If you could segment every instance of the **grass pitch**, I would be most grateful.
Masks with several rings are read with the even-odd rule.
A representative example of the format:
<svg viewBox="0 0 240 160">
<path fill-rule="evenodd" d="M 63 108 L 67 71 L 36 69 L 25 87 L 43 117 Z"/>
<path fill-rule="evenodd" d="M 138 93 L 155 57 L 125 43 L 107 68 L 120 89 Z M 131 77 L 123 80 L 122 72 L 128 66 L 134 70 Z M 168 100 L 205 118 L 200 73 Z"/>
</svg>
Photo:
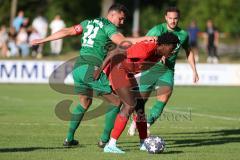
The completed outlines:
<svg viewBox="0 0 240 160">
<path fill-rule="evenodd" d="M 96 145 L 103 128 L 104 116 L 83 122 L 77 131 L 75 138 L 81 142 L 80 147 L 67 149 L 61 146 L 65 138 L 68 127 L 68 122 L 59 119 L 55 113 L 55 107 L 57 103 L 64 99 L 73 99 L 76 103 L 76 97 L 69 95 L 64 95 L 51 90 L 48 85 L 26 85 L 2 84 L 0 87 L 0 160 L 17 159 L 23 160 L 50 159 L 59 160 L 66 159 L 70 160 L 95 159 L 100 159 L 104 160 L 109 159 L 162 159 L 166 160 L 181 159 L 185 160 L 188 159 L 212 159 L 225 160 L 239 159 L 240 155 L 240 115 L 239 96 L 240 87 L 175 87 L 174 92 L 161 118 L 151 129 L 151 134 L 163 137 L 166 142 L 166 149 L 163 154 L 153 155 L 138 150 L 138 136 L 131 137 L 127 136 L 125 131 L 119 140 L 119 146 L 128 153 L 122 155 L 108 154 L 104 153 Z M 155 99 L 151 98 L 146 106 L 151 106 Z M 101 101 L 95 99 L 93 108 Z"/>
</svg>

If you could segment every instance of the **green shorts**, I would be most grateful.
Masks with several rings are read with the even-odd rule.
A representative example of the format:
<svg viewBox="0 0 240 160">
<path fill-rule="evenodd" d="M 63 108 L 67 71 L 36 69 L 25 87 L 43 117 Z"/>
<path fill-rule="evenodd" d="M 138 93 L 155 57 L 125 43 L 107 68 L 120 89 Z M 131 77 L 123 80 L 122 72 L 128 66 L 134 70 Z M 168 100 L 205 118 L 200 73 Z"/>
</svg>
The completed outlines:
<svg viewBox="0 0 240 160">
<path fill-rule="evenodd" d="M 172 88 L 174 84 L 174 71 L 170 69 L 160 62 L 159 62 L 154 65 L 154 66 L 147 70 L 142 72 L 141 73 L 139 80 L 139 88 L 140 92 L 147 92 L 152 91 L 159 87 L 164 86 L 168 86 Z"/>
<path fill-rule="evenodd" d="M 95 91 L 97 95 L 99 95 L 108 94 L 112 92 L 111 88 L 109 84 L 109 81 L 105 73 L 101 73 L 100 77 L 98 80 L 94 80 L 93 75 L 94 72 L 96 67 L 92 65 L 87 64 L 84 64 L 74 67 L 74 68 L 72 72 L 74 83 L 74 90 L 76 94 L 79 94 L 88 95 L 89 91 Z"/>
</svg>

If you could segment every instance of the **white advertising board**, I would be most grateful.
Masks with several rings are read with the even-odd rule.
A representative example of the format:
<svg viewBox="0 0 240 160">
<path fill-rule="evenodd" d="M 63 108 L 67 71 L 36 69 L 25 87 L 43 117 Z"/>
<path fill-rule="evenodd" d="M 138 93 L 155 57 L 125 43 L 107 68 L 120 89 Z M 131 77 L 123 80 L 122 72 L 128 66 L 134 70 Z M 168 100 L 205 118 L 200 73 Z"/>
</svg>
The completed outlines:
<svg viewBox="0 0 240 160">
<path fill-rule="evenodd" d="M 72 65 L 62 65 L 65 61 L 33 61 L 11 60 L 0 60 L 0 83 L 49 83 L 49 78 L 51 75 L 56 79 L 64 79 L 64 83 L 73 83 L 73 81 L 71 73 L 72 69 Z M 240 65 L 236 64 L 197 64 L 197 68 L 199 75 L 200 80 L 197 84 L 193 84 L 192 71 L 189 64 L 181 63 L 177 63 L 175 69 L 175 85 L 205 85 L 222 86 L 220 85 L 227 86 L 240 86 Z M 61 64 L 61 69 L 56 70 Z"/>
</svg>

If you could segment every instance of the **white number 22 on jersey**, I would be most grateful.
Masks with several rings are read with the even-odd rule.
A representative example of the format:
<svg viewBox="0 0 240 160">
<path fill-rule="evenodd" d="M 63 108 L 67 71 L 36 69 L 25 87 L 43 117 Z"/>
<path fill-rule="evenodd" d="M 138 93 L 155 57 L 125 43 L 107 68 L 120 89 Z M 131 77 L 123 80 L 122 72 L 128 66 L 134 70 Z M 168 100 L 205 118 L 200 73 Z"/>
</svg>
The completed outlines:
<svg viewBox="0 0 240 160">
<path fill-rule="evenodd" d="M 94 38 L 95 38 L 99 29 L 99 27 L 95 27 L 92 25 L 88 25 L 86 26 L 87 28 L 87 32 L 84 33 L 83 40 L 83 45 L 86 46 L 93 46 L 94 42 Z"/>
</svg>

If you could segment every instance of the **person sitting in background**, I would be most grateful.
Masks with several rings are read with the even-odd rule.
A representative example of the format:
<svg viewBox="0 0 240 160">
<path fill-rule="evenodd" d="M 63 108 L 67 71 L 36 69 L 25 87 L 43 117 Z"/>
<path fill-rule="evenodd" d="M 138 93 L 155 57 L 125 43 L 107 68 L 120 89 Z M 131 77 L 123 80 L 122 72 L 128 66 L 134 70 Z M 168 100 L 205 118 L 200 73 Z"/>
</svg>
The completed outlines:
<svg viewBox="0 0 240 160">
<path fill-rule="evenodd" d="M 40 39 L 41 37 L 41 36 L 34 27 L 33 29 L 32 27 L 31 32 L 29 38 L 29 42 L 33 41 L 35 39 Z M 39 45 L 36 45 L 32 46 L 32 56 L 35 57 L 39 54 L 41 54 L 39 47 Z"/>
<path fill-rule="evenodd" d="M 0 31 L 0 42 L 1 56 L 4 57 L 8 57 L 8 46 L 7 48 L 8 34 L 6 28 L 4 25 L 2 25 Z"/>
<path fill-rule="evenodd" d="M 26 57 L 28 56 L 30 51 L 29 50 L 28 39 L 28 35 L 26 29 L 27 28 L 21 27 L 18 34 L 17 35 L 16 39 L 16 43 L 20 50 L 20 52 L 22 56 L 22 57 Z"/>
<path fill-rule="evenodd" d="M 9 53 L 8 56 L 10 57 L 14 57 L 19 56 L 19 49 L 16 43 L 16 37 L 17 35 L 14 28 L 12 27 L 10 27 L 9 32 L 9 39 L 7 45 L 9 49 Z"/>
</svg>

